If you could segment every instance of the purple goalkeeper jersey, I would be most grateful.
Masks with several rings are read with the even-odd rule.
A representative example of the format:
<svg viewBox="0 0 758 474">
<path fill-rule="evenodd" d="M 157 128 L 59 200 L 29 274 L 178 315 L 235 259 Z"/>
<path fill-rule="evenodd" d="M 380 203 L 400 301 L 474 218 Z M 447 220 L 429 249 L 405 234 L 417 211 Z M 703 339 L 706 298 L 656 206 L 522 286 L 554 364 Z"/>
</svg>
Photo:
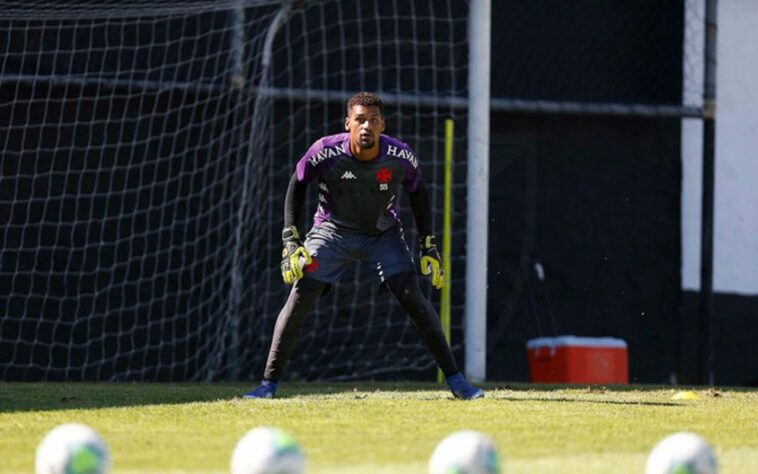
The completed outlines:
<svg viewBox="0 0 758 474">
<path fill-rule="evenodd" d="M 349 133 L 341 133 L 321 138 L 315 142 L 299 161 L 296 169 L 298 181 L 309 183 L 317 180 L 319 205 L 314 216 L 314 226 L 318 226 L 326 220 L 343 229 L 371 234 L 382 232 L 400 223 L 400 217 L 396 205 L 396 195 L 401 184 L 409 192 L 414 192 L 421 179 L 421 174 L 415 154 L 408 145 L 392 137 L 380 135 L 380 152 L 376 158 L 367 162 L 360 161 L 351 154 L 349 143 Z"/>
</svg>

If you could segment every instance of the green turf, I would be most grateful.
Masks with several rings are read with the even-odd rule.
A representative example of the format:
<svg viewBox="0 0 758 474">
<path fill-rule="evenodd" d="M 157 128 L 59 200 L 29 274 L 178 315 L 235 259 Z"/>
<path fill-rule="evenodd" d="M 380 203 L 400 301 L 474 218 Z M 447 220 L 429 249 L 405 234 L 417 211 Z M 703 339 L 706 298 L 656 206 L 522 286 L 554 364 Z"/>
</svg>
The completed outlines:
<svg viewBox="0 0 758 474">
<path fill-rule="evenodd" d="M 58 424 L 73 421 L 88 424 L 101 434 L 111 449 L 114 472 L 181 473 L 227 472 L 234 443 L 249 429 L 262 425 L 276 426 L 294 435 L 307 454 L 308 473 L 425 473 L 427 460 L 436 443 L 448 433 L 461 429 L 475 429 L 491 434 L 505 460 L 506 473 L 643 473 L 647 451 L 662 437 L 674 431 L 689 430 L 702 434 L 715 447 L 723 474 L 758 472 L 758 391 L 734 389 L 695 389 L 701 399 L 690 401 L 672 400 L 673 388 L 647 387 L 603 388 L 489 384 L 486 399 L 469 402 L 455 400 L 438 385 L 385 383 L 283 384 L 279 399 L 250 401 L 238 397 L 251 386 L 224 384 L 168 384 L 0 383 L 0 472 L 33 472 L 34 449 L 46 432 Z"/>
</svg>

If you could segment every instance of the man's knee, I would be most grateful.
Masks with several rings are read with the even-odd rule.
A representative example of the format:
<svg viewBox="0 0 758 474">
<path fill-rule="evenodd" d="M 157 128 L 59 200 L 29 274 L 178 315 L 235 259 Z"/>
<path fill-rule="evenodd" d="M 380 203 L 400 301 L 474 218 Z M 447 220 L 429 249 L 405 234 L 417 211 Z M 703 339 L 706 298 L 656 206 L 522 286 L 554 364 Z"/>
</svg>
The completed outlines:
<svg viewBox="0 0 758 474">
<path fill-rule="evenodd" d="M 388 277 L 385 283 L 390 291 L 398 300 L 402 302 L 420 298 L 423 298 L 419 287 L 417 278 L 415 272 L 405 272 Z"/>
<path fill-rule="evenodd" d="M 390 290 L 397 299 L 403 308 L 412 320 L 414 324 L 421 332 L 425 340 L 436 347 L 442 347 L 440 341 L 444 341 L 444 336 L 441 329 L 438 318 L 433 307 L 430 302 L 421 292 L 416 275 L 412 272 L 406 272 L 391 277 L 387 279 L 387 283 Z"/>
</svg>

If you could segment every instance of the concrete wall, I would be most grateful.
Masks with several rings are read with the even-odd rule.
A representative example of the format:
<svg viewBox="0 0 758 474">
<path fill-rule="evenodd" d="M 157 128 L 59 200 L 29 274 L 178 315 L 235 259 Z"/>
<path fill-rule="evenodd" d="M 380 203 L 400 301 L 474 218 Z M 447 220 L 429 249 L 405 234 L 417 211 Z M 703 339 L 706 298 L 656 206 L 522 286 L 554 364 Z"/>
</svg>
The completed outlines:
<svg viewBox="0 0 758 474">
<path fill-rule="evenodd" d="M 758 22 L 758 3 L 751 0 L 734 0 L 727 2 L 719 2 L 718 21 L 716 150 L 715 189 L 714 272 L 714 292 L 758 296 L 758 50 L 755 26 Z M 702 126 L 700 122 L 687 120 L 682 129 L 682 153 L 683 175 L 682 198 L 682 285 L 684 290 L 699 290 L 702 157 Z M 697 62 L 685 68 L 685 84 L 697 83 L 702 78 L 702 55 Z M 688 22 L 688 43 L 692 43 L 703 34 L 700 25 Z M 702 10 L 688 12 L 688 17 L 696 21 L 702 18 Z"/>
</svg>

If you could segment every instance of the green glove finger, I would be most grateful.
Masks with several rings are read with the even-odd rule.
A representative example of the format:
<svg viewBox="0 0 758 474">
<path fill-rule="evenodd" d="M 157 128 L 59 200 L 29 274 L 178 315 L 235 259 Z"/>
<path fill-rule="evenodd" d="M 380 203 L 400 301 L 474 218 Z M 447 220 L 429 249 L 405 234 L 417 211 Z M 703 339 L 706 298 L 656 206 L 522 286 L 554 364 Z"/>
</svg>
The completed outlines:
<svg viewBox="0 0 758 474">
<path fill-rule="evenodd" d="M 434 271 L 434 265 L 438 263 L 434 258 L 427 256 L 422 256 L 420 260 L 420 267 L 422 275 L 428 275 Z"/>
<path fill-rule="evenodd" d="M 432 284 L 435 289 L 440 289 L 444 287 L 444 273 L 438 260 L 429 256 L 423 256 L 421 259 L 421 271 L 423 275 L 431 275 Z"/>
<path fill-rule="evenodd" d="M 303 266 L 312 263 L 312 259 L 304 247 L 299 247 L 290 255 L 289 260 L 291 276 L 291 280 L 294 284 L 294 281 L 303 277 Z M 301 265 L 300 260 L 302 257 L 304 261 L 304 265 Z"/>
<path fill-rule="evenodd" d="M 289 253 L 289 249 L 285 246 L 282 250 L 282 260 L 280 264 L 280 267 L 282 278 L 285 284 L 292 284 L 292 278 L 290 270 L 289 260 L 288 257 Z"/>
<path fill-rule="evenodd" d="M 297 270 L 301 270 L 298 264 L 298 258 L 297 256 L 299 247 L 292 245 L 294 246 L 285 245 L 282 251 L 281 273 L 284 283 L 291 285 L 297 278 Z"/>
<path fill-rule="evenodd" d="M 304 262 L 303 266 L 312 264 L 312 258 L 305 247 L 299 247 L 295 253 L 299 256 L 301 256 L 304 258 Z"/>
<path fill-rule="evenodd" d="M 290 265 L 290 268 L 282 271 L 282 277 L 285 283 L 290 285 L 294 283 L 294 276 Z"/>
<path fill-rule="evenodd" d="M 438 261 L 434 261 L 432 265 L 432 284 L 435 289 L 440 289 L 442 284 L 441 279 L 441 275 L 440 266 Z"/>
<path fill-rule="evenodd" d="M 299 263 L 299 258 L 297 250 L 291 254 L 289 258 L 289 262 L 290 272 L 293 281 L 302 278 L 303 274 L 302 269 Z"/>
<path fill-rule="evenodd" d="M 436 280 L 437 284 L 432 283 L 436 289 L 441 290 L 445 285 L 445 276 L 444 272 L 445 271 L 440 268 L 438 273 L 437 274 L 437 278 Z"/>
</svg>

